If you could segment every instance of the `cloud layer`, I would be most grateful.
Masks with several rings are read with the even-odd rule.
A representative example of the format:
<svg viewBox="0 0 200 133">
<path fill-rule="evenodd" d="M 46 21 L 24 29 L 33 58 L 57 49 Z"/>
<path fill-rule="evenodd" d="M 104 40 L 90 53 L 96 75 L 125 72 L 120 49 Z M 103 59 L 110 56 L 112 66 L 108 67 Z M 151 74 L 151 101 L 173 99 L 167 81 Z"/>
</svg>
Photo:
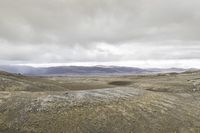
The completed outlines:
<svg viewBox="0 0 200 133">
<path fill-rule="evenodd" d="M 149 0 L 141 0 L 139 1 L 133 0 L 53 0 L 5 0 L 0 2 L 0 63 L 62 63 L 85 62 L 113 62 L 143 60 L 193 60 L 200 59 L 200 29 L 199 25 L 200 21 L 200 1 L 196 0 L 155 0 L 150 2 Z"/>
</svg>

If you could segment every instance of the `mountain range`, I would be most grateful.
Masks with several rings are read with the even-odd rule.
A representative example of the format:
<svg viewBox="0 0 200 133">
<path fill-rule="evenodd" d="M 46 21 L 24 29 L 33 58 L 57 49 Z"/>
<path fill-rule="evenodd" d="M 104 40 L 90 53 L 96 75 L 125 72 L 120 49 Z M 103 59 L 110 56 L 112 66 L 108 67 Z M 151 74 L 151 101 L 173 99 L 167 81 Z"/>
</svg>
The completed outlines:
<svg viewBox="0 0 200 133">
<path fill-rule="evenodd" d="M 78 75 L 132 75 L 137 74 L 156 73 L 177 72 L 182 72 L 186 71 L 186 69 L 178 68 L 168 68 L 164 69 L 160 68 L 150 68 L 146 69 L 134 67 L 130 67 L 112 66 L 66 66 L 48 67 L 34 67 L 26 66 L 8 65 L 0 65 L 0 70 L 12 73 L 19 73 L 24 75 L 43 76 L 59 76 Z"/>
</svg>

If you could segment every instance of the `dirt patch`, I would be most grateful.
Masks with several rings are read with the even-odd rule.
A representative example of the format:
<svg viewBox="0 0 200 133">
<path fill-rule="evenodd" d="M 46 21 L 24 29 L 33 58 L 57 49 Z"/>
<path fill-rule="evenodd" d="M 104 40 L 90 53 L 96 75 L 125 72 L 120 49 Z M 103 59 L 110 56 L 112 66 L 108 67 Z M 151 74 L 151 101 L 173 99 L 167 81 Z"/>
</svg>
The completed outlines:
<svg viewBox="0 0 200 133">
<path fill-rule="evenodd" d="M 173 91 L 167 88 L 160 88 L 158 89 L 150 88 L 145 90 L 156 92 L 173 92 Z"/>
<path fill-rule="evenodd" d="M 108 83 L 111 85 L 124 86 L 130 85 L 132 83 L 129 81 L 113 81 Z"/>
</svg>

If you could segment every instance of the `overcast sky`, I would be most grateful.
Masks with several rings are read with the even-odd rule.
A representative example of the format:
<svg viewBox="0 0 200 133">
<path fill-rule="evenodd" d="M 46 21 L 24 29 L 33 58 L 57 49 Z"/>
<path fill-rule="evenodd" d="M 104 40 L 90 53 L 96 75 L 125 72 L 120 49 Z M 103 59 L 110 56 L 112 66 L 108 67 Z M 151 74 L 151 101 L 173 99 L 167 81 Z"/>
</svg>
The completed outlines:
<svg viewBox="0 0 200 133">
<path fill-rule="evenodd" d="M 151 67 L 200 67 L 200 1 L 198 0 L 111 0 L 0 0 L 0 64 L 27 64 L 36 66 L 49 65 L 75 65 L 121 65 L 128 66 Z"/>
</svg>

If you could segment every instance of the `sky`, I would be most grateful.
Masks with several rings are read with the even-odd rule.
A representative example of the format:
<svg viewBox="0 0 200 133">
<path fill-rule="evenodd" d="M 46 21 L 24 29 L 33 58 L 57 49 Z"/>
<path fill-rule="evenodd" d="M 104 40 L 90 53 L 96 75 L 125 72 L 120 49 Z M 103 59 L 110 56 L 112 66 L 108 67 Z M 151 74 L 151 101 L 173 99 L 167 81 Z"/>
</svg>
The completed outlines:
<svg viewBox="0 0 200 133">
<path fill-rule="evenodd" d="M 73 65 L 115 65 L 141 67 L 167 67 L 200 68 L 200 1 L 198 0 L 110 0 L 16 0 L 0 0 L 0 64 L 14 64 L 38 66 Z"/>
</svg>

